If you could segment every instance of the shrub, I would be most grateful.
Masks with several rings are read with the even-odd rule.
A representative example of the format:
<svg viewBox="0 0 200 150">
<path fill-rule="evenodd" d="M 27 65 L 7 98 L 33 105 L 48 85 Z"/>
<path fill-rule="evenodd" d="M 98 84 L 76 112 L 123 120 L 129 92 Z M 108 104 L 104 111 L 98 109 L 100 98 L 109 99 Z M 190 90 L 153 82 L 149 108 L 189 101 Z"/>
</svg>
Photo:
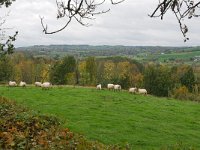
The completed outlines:
<svg viewBox="0 0 200 150">
<path fill-rule="evenodd" d="M 198 94 L 190 93 L 187 88 L 186 86 L 182 86 L 178 88 L 173 90 L 172 94 L 171 95 L 172 97 L 178 99 L 183 100 L 187 100 L 200 102 L 200 95 Z"/>
<path fill-rule="evenodd" d="M 186 86 L 182 86 L 176 89 L 174 89 L 173 93 L 173 97 L 177 99 L 183 100 L 187 100 L 188 98 L 189 92 Z"/>
</svg>

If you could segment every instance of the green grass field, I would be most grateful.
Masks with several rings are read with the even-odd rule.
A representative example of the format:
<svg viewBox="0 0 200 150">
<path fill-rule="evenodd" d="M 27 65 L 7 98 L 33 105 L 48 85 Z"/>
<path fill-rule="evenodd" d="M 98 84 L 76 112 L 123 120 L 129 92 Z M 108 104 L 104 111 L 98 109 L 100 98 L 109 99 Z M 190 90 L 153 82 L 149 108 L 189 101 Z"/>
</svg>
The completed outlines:
<svg viewBox="0 0 200 150">
<path fill-rule="evenodd" d="M 166 54 L 162 55 L 154 56 L 155 57 L 159 60 L 157 61 L 163 62 L 165 60 L 169 60 L 171 59 L 178 60 L 191 61 L 193 61 L 189 59 L 196 57 L 194 56 L 200 56 L 200 51 L 192 51 L 190 52 L 184 52 L 176 53 Z"/>
<path fill-rule="evenodd" d="M 117 144 L 124 145 L 128 142 L 133 149 L 158 149 L 163 146 L 170 145 L 177 143 L 184 143 L 186 146 L 191 145 L 197 148 L 200 148 L 200 104 L 192 102 L 180 101 L 163 98 L 158 98 L 151 96 L 132 95 L 126 92 L 114 92 L 105 90 L 99 91 L 87 88 L 53 88 L 49 90 L 41 90 L 40 88 L 30 87 L 25 88 L 15 87 L 17 88 L 0 87 L 0 95 L 7 97 L 32 109 L 37 110 L 44 114 L 52 114 L 57 116 L 67 122 L 62 125 L 68 127 L 74 132 L 82 134 L 90 140 L 97 140 L 100 142 L 107 144 Z"/>
</svg>

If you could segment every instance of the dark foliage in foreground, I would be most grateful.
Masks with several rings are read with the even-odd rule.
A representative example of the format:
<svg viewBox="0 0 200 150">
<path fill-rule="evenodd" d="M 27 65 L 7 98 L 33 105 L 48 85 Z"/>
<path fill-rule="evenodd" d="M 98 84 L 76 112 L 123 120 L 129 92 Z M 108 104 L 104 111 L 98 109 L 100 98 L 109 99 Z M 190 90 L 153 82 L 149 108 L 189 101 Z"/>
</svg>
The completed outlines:
<svg viewBox="0 0 200 150">
<path fill-rule="evenodd" d="M 0 148 L 3 149 L 72 149 L 70 150 L 77 149 L 94 149 L 92 150 L 101 149 L 123 149 L 118 146 L 106 146 L 97 142 L 91 142 L 86 140 L 83 136 L 73 134 L 68 128 L 64 129 L 60 127 L 60 123 L 58 119 L 52 116 L 48 116 L 40 115 L 23 107 L 19 106 L 12 102 L 4 98 L 0 98 L 0 119 L 1 117 L 0 124 Z"/>
</svg>

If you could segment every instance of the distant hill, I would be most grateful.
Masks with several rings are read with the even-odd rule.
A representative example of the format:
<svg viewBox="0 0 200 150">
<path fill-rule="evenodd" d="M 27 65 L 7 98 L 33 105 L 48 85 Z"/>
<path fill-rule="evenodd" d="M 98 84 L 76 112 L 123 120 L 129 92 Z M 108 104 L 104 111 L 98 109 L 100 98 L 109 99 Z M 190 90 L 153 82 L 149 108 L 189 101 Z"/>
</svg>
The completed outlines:
<svg viewBox="0 0 200 150">
<path fill-rule="evenodd" d="M 39 51 L 44 50 L 44 51 L 49 50 L 65 51 L 69 51 L 73 50 L 77 51 L 98 50 L 105 50 L 103 51 L 112 50 L 123 50 L 128 51 L 126 50 L 135 51 L 141 50 L 145 51 L 147 50 L 150 51 L 155 51 L 160 50 L 158 51 L 174 50 L 178 50 L 183 49 L 190 48 L 192 47 L 171 47 L 153 46 L 131 46 L 115 45 L 117 46 L 103 45 L 96 46 L 88 45 L 33 45 L 35 46 L 23 47 L 18 47 L 17 50 Z"/>
<path fill-rule="evenodd" d="M 84 57 L 93 56 L 100 57 L 115 56 L 119 56 L 134 57 L 138 55 L 151 55 L 163 53 L 179 52 L 184 51 L 196 50 L 200 50 L 200 47 L 172 47 L 152 46 L 131 46 L 115 45 L 117 46 L 103 45 L 96 46 L 88 45 L 34 45 L 36 46 L 23 47 L 19 47 L 15 50 L 20 51 L 22 51 L 26 53 L 30 54 L 34 56 L 58 57 L 62 57 L 66 55 L 71 55 L 79 57 Z"/>
</svg>

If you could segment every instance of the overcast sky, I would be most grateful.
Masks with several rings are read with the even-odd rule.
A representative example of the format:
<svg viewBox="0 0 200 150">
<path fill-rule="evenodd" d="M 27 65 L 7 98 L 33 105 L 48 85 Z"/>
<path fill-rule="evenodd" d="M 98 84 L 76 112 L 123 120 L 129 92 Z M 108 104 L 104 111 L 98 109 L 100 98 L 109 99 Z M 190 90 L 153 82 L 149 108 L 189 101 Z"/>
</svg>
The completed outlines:
<svg viewBox="0 0 200 150">
<path fill-rule="evenodd" d="M 157 7 L 158 0 L 128 0 L 118 5 L 112 6 L 109 4 L 105 4 L 103 8 L 111 8 L 111 11 L 105 14 L 97 16 L 95 20 L 88 22 L 93 25 L 89 27 L 84 27 L 74 21 L 63 31 L 59 33 L 51 35 L 45 35 L 42 31 L 42 29 L 39 16 L 43 16 L 50 30 L 54 30 L 64 25 L 64 21 L 59 21 L 55 18 L 57 13 L 55 0 L 16 0 L 10 8 L 0 10 L 0 15 L 2 15 L 9 11 L 11 12 L 7 20 L 6 27 L 13 28 L 12 31 L 18 30 L 19 34 L 15 43 L 16 47 L 23 46 L 39 45 L 60 44 L 78 44 L 101 45 L 121 45 L 144 46 L 195 46 L 200 45 L 200 32 L 199 28 L 200 22 L 200 18 L 195 18 L 186 22 L 189 28 L 189 41 L 185 43 L 183 41 L 183 37 L 179 29 L 179 26 L 175 18 L 172 14 L 168 13 L 162 21 L 158 18 L 150 18 L 148 15 Z"/>
</svg>

